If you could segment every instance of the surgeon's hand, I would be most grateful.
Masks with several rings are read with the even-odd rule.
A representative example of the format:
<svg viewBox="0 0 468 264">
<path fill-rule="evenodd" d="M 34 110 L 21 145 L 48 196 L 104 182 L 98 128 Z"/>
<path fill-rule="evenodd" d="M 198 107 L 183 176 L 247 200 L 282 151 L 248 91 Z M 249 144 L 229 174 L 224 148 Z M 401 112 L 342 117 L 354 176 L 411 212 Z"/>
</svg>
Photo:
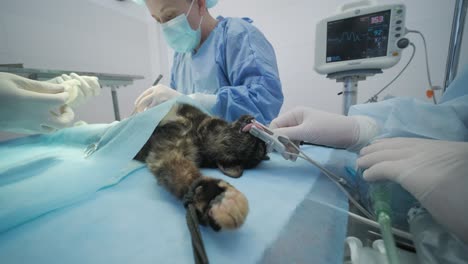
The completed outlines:
<svg viewBox="0 0 468 264">
<path fill-rule="evenodd" d="M 61 128 L 71 126 L 74 118 L 74 113 L 72 109 L 65 104 L 71 95 L 66 91 L 74 89 L 80 84 L 75 80 L 66 81 L 60 84 L 56 84 L 32 80 L 8 73 L 0 73 L 0 130 L 16 133 L 34 134 L 37 133 L 49 133 Z"/>
<path fill-rule="evenodd" d="M 156 106 L 166 101 L 178 96 L 182 95 L 182 94 L 171 88 L 161 84 L 151 87 L 145 91 L 139 96 L 135 102 L 135 112 L 139 113 L 144 111 L 149 108 Z"/>
<path fill-rule="evenodd" d="M 67 91 L 70 95 L 68 102 L 67 100 L 67 105 L 74 107 L 81 105 L 89 99 L 90 97 L 99 95 L 101 91 L 101 88 L 97 77 L 91 76 L 81 76 L 75 73 L 71 73 L 71 75 L 63 74 L 62 75 L 47 81 L 47 82 L 60 84 L 66 81 L 75 80 L 79 82 L 79 85 L 73 87 Z"/>
<path fill-rule="evenodd" d="M 357 166 L 365 170 L 363 176 L 367 181 L 384 180 L 395 181 L 412 194 L 433 216 L 437 221 L 465 241 L 468 242 L 468 197 L 467 193 L 468 183 L 468 142 L 456 142 L 411 138 L 392 138 L 377 141 L 361 150 L 361 156 L 357 161 Z"/>
<path fill-rule="evenodd" d="M 377 135 L 378 129 L 374 121 L 370 118 L 362 116 L 356 116 L 350 117 L 318 110 L 312 108 L 298 107 L 283 114 L 271 122 L 270 127 L 274 132 L 287 136 L 292 140 L 306 141 L 310 143 L 329 146 L 337 148 L 353 148 L 358 145 L 362 145 L 370 140 Z"/>
</svg>

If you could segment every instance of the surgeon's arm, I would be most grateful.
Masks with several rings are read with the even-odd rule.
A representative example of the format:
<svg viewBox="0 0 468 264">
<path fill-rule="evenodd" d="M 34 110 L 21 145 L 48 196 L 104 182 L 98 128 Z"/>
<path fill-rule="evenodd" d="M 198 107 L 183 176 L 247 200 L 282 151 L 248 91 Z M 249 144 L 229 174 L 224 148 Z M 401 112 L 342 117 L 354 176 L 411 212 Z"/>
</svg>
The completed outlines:
<svg viewBox="0 0 468 264">
<path fill-rule="evenodd" d="M 377 122 L 380 129 L 379 138 L 398 137 L 414 137 L 429 138 L 456 141 L 468 141 L 468 94 L 440 104 L 434 104 L 411 98 L 396 98 L 375 103 L 355 105 L 350 108 L 350 116 L 361 115 L 368 116 Z"/>
<path fill-rule="evenodd" d="M 220 56 L 226 56 L 221 60 L 225 62 L 225 74 L 231 86 L 221 87 L 217 95 L 216 102 L 213 108 L 213 112 L 218 115 L 229 121 L 233 121 L 243 114 L 251 114 L 260 122 L 267 124 L 278 115 L 283 102 L 283 95 L 277 67 L 275 54 L 273 48 L 263 35 L 255 28 L 246 26 L 237 32 L 239 34 L 229 34 L 226 41 L 225 52 Z"/>
<path fill-rule="evenodd" d="M 70 99 L 70 91 L 80 84 L 74 80 L 64 82 L 60 84 L 56 84 L 31 80 L 17 75 L 0 72 L 0 130 L 16 133 L 30 134 L 41 133 L 48 133 L 64 127 L 70 126 L 74 118 L 74 111 L 66 104 Z"/>
</svg>

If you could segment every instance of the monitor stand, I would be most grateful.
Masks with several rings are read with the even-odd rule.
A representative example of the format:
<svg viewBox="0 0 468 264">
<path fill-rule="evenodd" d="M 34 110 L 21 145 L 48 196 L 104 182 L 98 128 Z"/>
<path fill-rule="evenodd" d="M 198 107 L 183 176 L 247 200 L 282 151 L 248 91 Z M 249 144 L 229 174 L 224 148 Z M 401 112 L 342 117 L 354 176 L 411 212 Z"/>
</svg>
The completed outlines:
<svg viewBox="0 0 468 264">
<path fill-rule="evenodd" d="M 349 108 L 357 103 L 357 93 L 358 81 L 366 80 L 366 78 L 372 76 L 376 74 L 382 73 L 382 69 L 364 69 L 360 70 L 352 70 L 333 73 L 328 74 L 326 78 L 334 79 L 338 82 L 344 82 L 343 90 L 342 95 L 343 93 L 343 105 L 342 103 L 343 114 L 346 115 L 348 114 Z"/>
</svg>

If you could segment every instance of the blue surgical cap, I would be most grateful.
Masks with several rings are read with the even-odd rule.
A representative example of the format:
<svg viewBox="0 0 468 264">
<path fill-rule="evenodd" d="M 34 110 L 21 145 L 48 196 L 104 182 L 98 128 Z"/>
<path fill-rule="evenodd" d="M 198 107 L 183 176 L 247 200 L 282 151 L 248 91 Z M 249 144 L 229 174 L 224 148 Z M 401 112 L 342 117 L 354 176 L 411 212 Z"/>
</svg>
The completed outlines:
<svg viewBox="0 0 468 264">
<path fill-rule="evenodd" d="M 218 2 L 218 0 L 206 0 L 206 6 L 207 8 L 211 8 L 215 6 Z"/>
<path fill-rule="evenodd" d="M 207 8 L 211 8 L 215 6 L 218 2 L 218 0 L 206 0 L 206 4 Z M 134 2 L 140 5 L 145 5 L 145 0 L 131 0 Z"/>
<path fill-rule="evenodd" d="M 134 2 L 140 5 L 145 5 L 145 0 L 131 0 Z"/>
</svg>

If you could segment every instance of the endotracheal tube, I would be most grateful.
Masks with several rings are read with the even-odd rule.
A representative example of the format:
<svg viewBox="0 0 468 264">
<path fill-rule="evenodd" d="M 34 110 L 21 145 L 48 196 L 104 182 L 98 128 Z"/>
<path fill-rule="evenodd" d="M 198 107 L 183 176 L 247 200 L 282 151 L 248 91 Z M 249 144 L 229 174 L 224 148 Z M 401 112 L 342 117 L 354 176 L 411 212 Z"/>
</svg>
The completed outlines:
<svg viewBox="0 0 468 264">
<path fill-rule="evenodd" d="M 387 181 L 383 181 L 370 184 L 369 191 L 370 197 L 373 207 L 375 215 L 380 226 L 381 231 L 384 242 L 385 249 L 387 258 L 389 264 L 395 264 L 399 263 L 395 241 L 392 232 L 391 213 L 391 209 L 390 202 L 391 196 L 390 185 L 395 184 Z"/>
</svg>

